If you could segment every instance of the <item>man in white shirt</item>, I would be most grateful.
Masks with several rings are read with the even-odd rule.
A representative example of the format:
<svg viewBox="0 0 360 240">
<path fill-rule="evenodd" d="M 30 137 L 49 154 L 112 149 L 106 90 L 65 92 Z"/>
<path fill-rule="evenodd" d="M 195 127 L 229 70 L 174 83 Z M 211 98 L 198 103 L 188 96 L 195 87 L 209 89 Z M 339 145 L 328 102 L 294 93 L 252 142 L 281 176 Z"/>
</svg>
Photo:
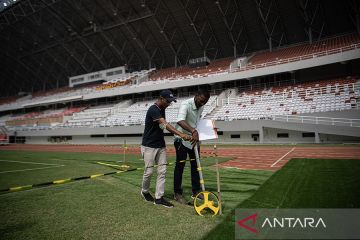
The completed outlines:
<svg viewBox="0 0 360 240">
<path fill-rule="evenodd" d="M 191 167 L 191 176 L 193 199 L 200 190 L 200 181 L 199 174 L 197 170 L 197 164 L 195 160 L 195 155 L 194 148 L 195 144 L 199 142 L 199 135 L 196 129 L 196 127 L 199 121 L 205 105 L 208 101 L 210 97 L 210 95 L 208 91 L 204 89 L 200 89 L 197 93 L 194 98 L 189 99 L 182 102 L 178 113 L 176 129 L 180 132 L 191 135 L 192 137 L 191 141 L 186 141 L 175 135 L 174 145 L 176 152 L 176 163 L 174 171 L 174 199 L 178 202 L 182 204 L 187 204 L 186 200 L 182 196 L 183 192 L 182 187 L 182 176 L 186 161 L 182 161 L 187 159 L 187 155 L 192 160 L 190 161 Z M 200 154 L 200 147 L 198 148 Z"/>
</svg>

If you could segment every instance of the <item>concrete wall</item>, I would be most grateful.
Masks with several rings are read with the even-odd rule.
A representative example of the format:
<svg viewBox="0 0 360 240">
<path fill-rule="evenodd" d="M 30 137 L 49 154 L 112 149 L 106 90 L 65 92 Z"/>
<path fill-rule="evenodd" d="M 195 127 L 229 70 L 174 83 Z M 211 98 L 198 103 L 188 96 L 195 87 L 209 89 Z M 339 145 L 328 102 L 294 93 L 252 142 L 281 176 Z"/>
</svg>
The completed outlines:
<svg viewBox="0 0 360 240">
<path fill-rule="evenodd" d="M 300 117 L 301 115 L 305 116 L 324 117 L 335 118 L 339 118 L 356 119 L 360 119 L 360 109 L 353 109 L 351 110 L 336 111 L 326 112 L 321 112 L 311 113 L 301 114 Z"/>
<path fill-rule="evenodd" d="M 360 138 L 358 137 L 341 136 L 337 135 L 325 134 L 319 134 L 320 139 L 320 143 L 360 143 Z"/>
<path fill-rule="evenodd" d="M 234 121 L 216 121 L 216 126 L 223 134 L 219 135 L 219 139 L 207 142 L 212 143 L 255 144 L 259 143 L 270 144 L 297 143 L 315 143 L 318 139 L 318 143 L 360 143 L 360 127 L 338 126 L 324 125 L 309 123 L 288 122 L 267 120 L 238 120 Z M 26 143 L 37 144 L 49 144 L 48 138 L 51 136 L 70 136 L 73 138 L 65 143 L 72 144 L 123 144 L 125 139 L 128 144 L 141 144 L 141 136 L 144 130 L 144 126 L 135 126 L 101 127 L 93 128 L 70 128 L 40 131 L 28 131 L 18 132 L 17 137 L 26 136 Z M 317 116 L 337 117 L 358 118 L 359 110 L 352 110 L 348 111 L 339 111 L 331 113 L 318 113 Z M 319 133 L 317 139 L 314 137 L 303 137 L 302 132 L 308 132 Z M 289 133 L 288 138 L 278 138 L 277 133 Z M 166 136 L 166 142 L 171 145 L 173 141 L 173 136 Z M 251 134 L 259 134 L 259 138 L 255 141 Z M 104 135 L 104 137 L 91 137 L 91 135 Z M 119 134 L 121 136 L 110 137 L 111 134 Z M 240 138 L 235 138 L 230 135 L 240 135 Z M 129 134 L 138 134 L 138 136 L 129 136 Z M 260 135 L 263 134 L 263 139 Z M 121 134 L 128 134 L 123 136 Z"/>
<path fill-rule="evenodd" d="M 121 137 L 98 137 L 94 138 L 89 135 L 81 135 L 75 136 L 77 135 L 73 136 L 72 135 L 72 140 L 65 141 L 61 142 L 49 142 L 47 136 L 27 136 L 26 139 L 26 143 L 29 144 L 60 144 L 58 143 L 65 144 L 104 144 L 115 145 L 120 144 L 120 145 L 124 144 L 124 141 L 126 141 L 126 144 L 137 144 L 141 145 L 142 137 L 125 137 L 127 138 Z M 173 142 L 173 137 L 171 136 L 167 136 L 166 135 L 165 140 L 168 144 L 172 144 Z"/>
<path fill-rule="evenodd" d="M 123 144 L 125 139 L 127 144 L 140 144 L 142 139 L 141 137 L 98 137 L 94 138 L 89 135 L 73 135 L 71 140 L 63 142 L 55 142 L 53 143 L 48 141 L 48 136 L 26 136 L 26 144 L 67 144 L 119 144 Z M 315 143 L 316 141 L 315 137 L 303 137 L 303 131 L 299 131 L 284 129 L 270 128 L 264 127 L 263 132 L 264 136 L 263 141 L 264 144 L 285 144 L 308 143 Z M 254 134 L 260 134 L 260 131 L 226 131 L 221 135 L 219 135 L 219 139 L 203 142 L 211 144 L 215 143 L 220 144 L 260 144 L 260 136 L 256 140 L 251 136 Z M 358 137 L 345 136 L 329 134 L 319 134 L 319 143 L 360 143 L 360 138 Z M 173 136 L 166 136 L 165 139 L 167 144 L 173 145 Z M 279 138 L 277 133 L 287 133 L 289 138 Z M 234 138 L 230 135 L 240 135 L 240 138 Z"/>
<path fill-rule="evenodd" d="M 281 143 L 315 143 L 315 137 L 305 137 L 305 139 L 302 135 L 303 132 L 299 131 L 294 131 L 290 130 L 280 129 L 264 128 L 263 133 L 264 131 L 264 143 L 268 144 L 272 144 L 272 143 L 276 144 Z M 286 133 L 288 134 L 288 138 L 280 138 L 276 135 L 279 133 Z"/>
</svg>

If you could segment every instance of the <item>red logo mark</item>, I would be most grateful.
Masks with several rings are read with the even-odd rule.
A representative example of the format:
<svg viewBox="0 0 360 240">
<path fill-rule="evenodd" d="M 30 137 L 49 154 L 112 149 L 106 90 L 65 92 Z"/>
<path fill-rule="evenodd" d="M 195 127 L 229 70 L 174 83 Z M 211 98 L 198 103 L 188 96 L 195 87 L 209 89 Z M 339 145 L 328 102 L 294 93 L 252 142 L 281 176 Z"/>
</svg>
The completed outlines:
<svg viewBox="0 0 360 240">
<path fill-rule="evenodd" d="M 258 231 L 258 230 L 247 225 L 244 223 L 250 220 L 252 220 L 251 226 L 255 226 L 256 222 L 257 214 L 258 213 L 251 215 L 241 220 L 237 221 L 238 225 L 254 233 L 257 233 Z"/>
</svg>

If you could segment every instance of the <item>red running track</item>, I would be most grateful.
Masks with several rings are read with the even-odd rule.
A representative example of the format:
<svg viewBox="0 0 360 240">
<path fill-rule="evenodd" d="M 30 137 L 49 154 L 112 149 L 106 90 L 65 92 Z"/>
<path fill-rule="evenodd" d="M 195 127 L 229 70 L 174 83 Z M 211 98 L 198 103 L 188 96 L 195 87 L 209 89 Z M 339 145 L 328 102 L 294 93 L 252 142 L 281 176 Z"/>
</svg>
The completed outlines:
<svg viewBox="0 0 360 240">
<path fill-rule="evenodd" d="M 272 170 L 276 171 L 286 164 L 291 158 L 313 158 L 352 159 L 360 159 L 360 147 L 354 146 L 284 146 L 249 146 L 227 147 L 219 145 L 217 151 L 217 155 L 220 157 L 229 157 L 232 159 L 219 165 L 222 167 L 230 167 L 242 169 L 267 170 Z M 27 151 L 35 151 L 68 152 L 92 152 L 110 154 L 123 154 L 124 150 L 121 145 L 42 145 L 20 144 L 12 144 L 7 146 L 0 146 L 0 150 Z M 213 148 L 208 146 L 203 146 L 201 150 L 201 156 L 209 156 L 214 154 Z M 126 149 L 126 153 L 140 154 L 140 147 L 130 147 Z M 175 149 L 169 145 L 167 151 L 169 155 L 175 155 Z"/>
</svg>

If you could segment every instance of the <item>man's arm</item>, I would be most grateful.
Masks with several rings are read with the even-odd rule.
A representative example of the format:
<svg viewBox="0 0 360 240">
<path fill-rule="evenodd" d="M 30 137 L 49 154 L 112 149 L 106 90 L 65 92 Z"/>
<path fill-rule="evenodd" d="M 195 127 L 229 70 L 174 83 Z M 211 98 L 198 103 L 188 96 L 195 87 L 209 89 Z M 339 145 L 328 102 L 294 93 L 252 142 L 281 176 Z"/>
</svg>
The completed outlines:
<svg viewBox="0 0 360 240">
<path fill-rule="evenodd" d="M 181 127 L 187 131 L 192 133 L 195 129 L 196 131 L 196 129 L 190 126 L 185 120 L 180 120 L 182 121 L 178 121 L 177 124 Z"/>
<path fill-rule="evenodd" d="M 158 121 L 158 122 L 161 127 L 162 124 L 164 130 L 165 128 L 170 132 L 179 136 L 186 141 L 191 141 L 192 139 L 192 137 L 177 130 L 163 118 L 160 118 Z"/>
<path fill-rule="evenodd" d="M 178 121 L 177 124 L 184 129 L 189 132 L 191 132 L 192 136 L 192 140 L 190 140 L 192 144 L 194 144 L 198 142 L 199 140 L 199 136 L 197 131 L 196 128 L 191 127 L 185 120 L 180 120 L 182 121 Z"/>
</svg>

